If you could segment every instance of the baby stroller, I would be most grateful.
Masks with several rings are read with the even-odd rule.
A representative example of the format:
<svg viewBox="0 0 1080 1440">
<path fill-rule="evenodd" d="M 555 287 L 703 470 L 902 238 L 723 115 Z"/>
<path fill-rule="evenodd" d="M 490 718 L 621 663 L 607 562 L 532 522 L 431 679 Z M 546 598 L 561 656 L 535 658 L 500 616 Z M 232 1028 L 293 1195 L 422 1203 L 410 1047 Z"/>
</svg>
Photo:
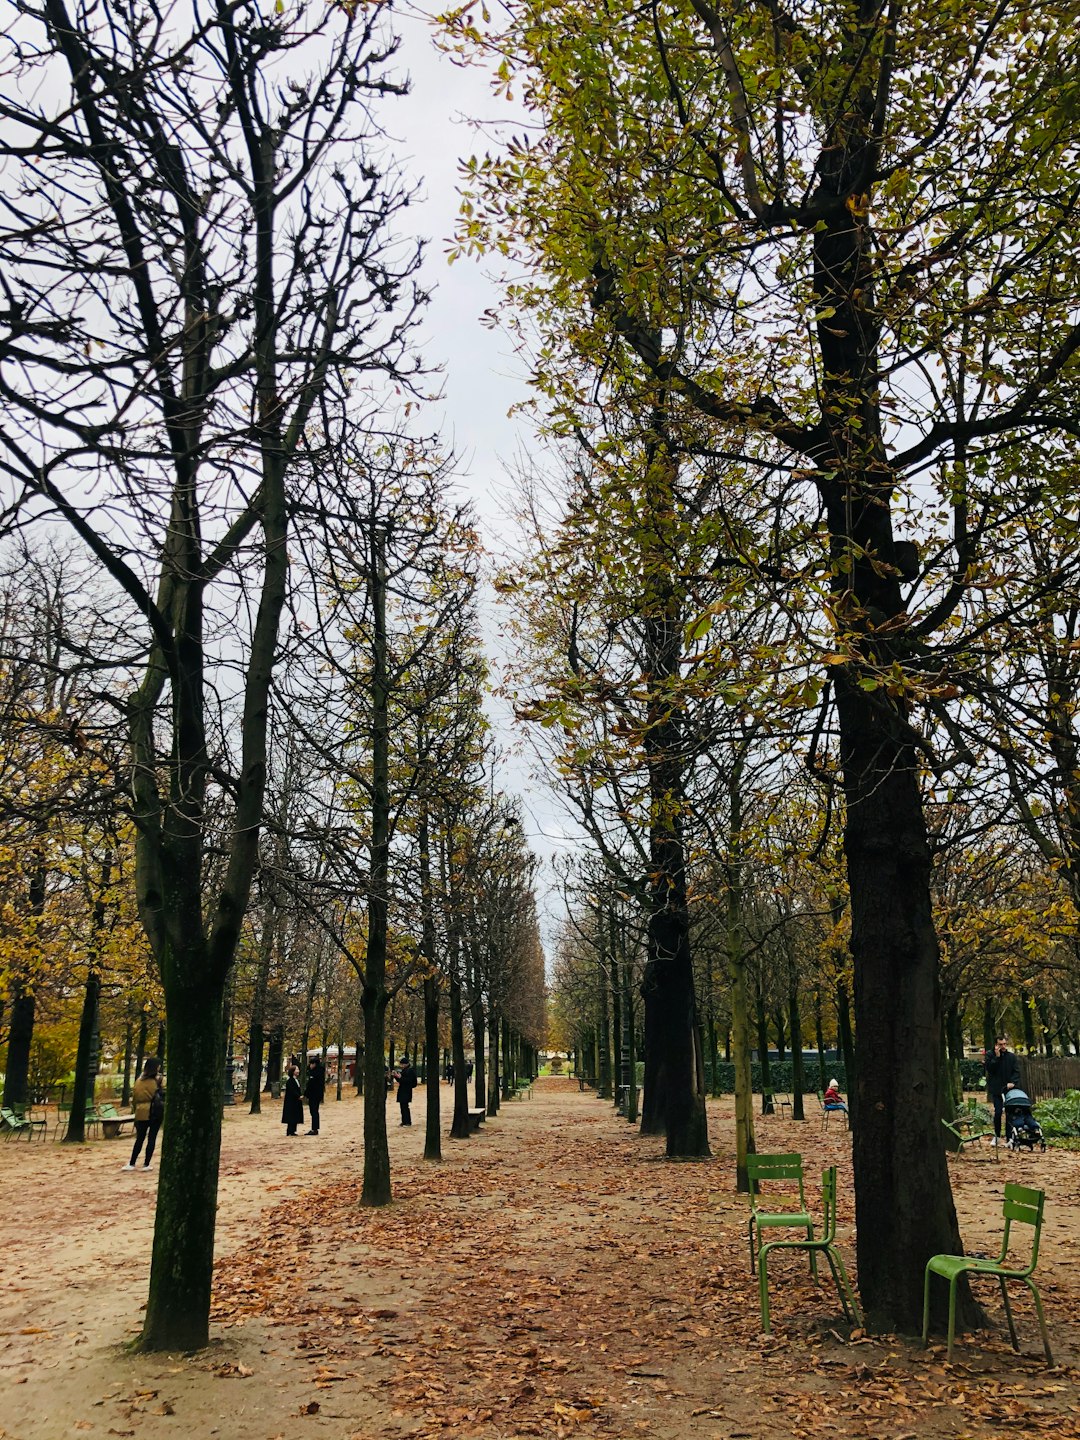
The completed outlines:
<svg viewBox="0 0 1080 1440">
<path fill-rule="evenodd" d="M 1032 1103 L 1029 1096 L 1015 1084 L 1006 1091 L 1003 1099 L 1005 1122 L 1005 1142 L 1007 1147 L 1013 1150 L 1026 1149 L 1032 1152 L 1037 1145 L 1044 1152 L 1047 1147 L 1041 1129 L 1032 1112 Z"/>
</svg>

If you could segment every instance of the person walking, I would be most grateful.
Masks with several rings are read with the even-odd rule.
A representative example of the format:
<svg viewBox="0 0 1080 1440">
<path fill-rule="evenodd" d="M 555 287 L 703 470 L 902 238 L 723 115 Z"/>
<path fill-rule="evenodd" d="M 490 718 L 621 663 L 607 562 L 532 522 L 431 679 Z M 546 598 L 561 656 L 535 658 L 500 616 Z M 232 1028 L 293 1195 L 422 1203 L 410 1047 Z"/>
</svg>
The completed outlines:
<svg viewBox="0 0 1080 1440">
<path fill-rule="evenodd" d="M 286 1136 L 297 1136 L 297 1127 L 304 1120 L 303 1104 L 299 1079 L 299 1067 L 294 1063 L 290 1062 L 287 1068 L 287 1074 L 284 1089 L 281 1123 L 286 1125 Z"/>
<path fill-rule="evenodd" d="M 307 1099 L 311 1126 L 306 1134 L 310 1136 L 318 1136 L 320 1127 L 320 1108 L 325 1095 L 325 1069 L 320 1058 L 316 1056 L 308 1060 L 308 1075 L 304 1094 Z"/>
<path fill-rule="evenodd" d="M 417 1073 L 407 1058 L 400 1072 L 397 1095 L 397 1099 L 401 1113 L 400 1125 L 405 1126 L 411 1126 L 411 1101 L 417 1081 Z"/>
<path fill-rule="evenodd" d="M 1001 1138 L 1005 1091 L 1012 1086 L 1020 1087 L 1020 1075 L 1018 1058 L 1009 1048 L 1008 1036 L 998 1036 L 995 1041 L 993 1050 L 984 1055 L 984 1065 L 986 1076 L 987 1093 L 993 1105 L 993 1116 L 994 1136 L 990 1143 L 995 1147 Z"/>
<path fill-rule="evenodd" d="M 147 1058 L 142 1076 L 136 1080 L 132 1093 L 135 1139 L 129 1162 L 122 1169 L 129 1171 L 136 1169 L 139 1156 L 145 1141 L 146 1149 L 142 1168 L 146 1169 L 150 1166 L 164 1112 L 164 1092 L 160 1076 L 160 1063 L 156 1057 Z"/>
</svg>

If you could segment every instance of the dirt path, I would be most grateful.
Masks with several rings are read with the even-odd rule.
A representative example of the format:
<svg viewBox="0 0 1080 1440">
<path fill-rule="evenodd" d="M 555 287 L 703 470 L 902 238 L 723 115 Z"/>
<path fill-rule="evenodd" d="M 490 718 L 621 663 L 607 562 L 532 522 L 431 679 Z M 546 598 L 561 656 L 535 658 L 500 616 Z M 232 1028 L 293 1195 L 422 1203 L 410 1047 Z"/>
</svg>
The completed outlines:
<svg viewBox="0 0 1080 1440">
<path fill-rule="evenodd" d="M 730 1102 L 709 1104 L 715 1159 L 699 1164 L 668 1164 L 657 1141 L 643 1140 L 604 1103 L 560 1079 L 541 1083 L 467 1143 L 444 1142 L 444 1165 L 422 1163 L 424 1092 L 418 1092 L 413 1130 L 390 1129 L 396 1204 L 383 1212 L 357 1208 L 362 1109 L 354 1099 L 326 1105 L 323 1136 L 286 1141 L 275 1108 L 259 1118 L 229 1111 L 224 1130 L 214 1345 L 200 1356 L 131 1357 L 122 1347 L 138 1330 L 149 1265 L 155 1175 L 121 1171 L 127 1146 L 100 1140 L 81 1148 L 11 1141 L 0 1148 L 6 1208 L 0 1220 L 0 1435 L 6 1440 L 47 1440 L 114 1435 L 271 1440 L 300 1433 L 359 1440 L 550 1436 L 724 1440 L 812 1436 L 985 1437 L 1005 1435 L 1079 1437 L 1080 1155 L 1065 1152 L 954 1161 L 954 1184 L 964 1232 L 974 1249 L 993 1248 L 1006 1178 L 1045 1186 L 1051 1201 L 1039 1274 L 1058 1366 L 1044 1367 L 1030 1304 L 1016 1304 L 1023 1356 L 1014 1358 L 1000 1330 L 961 1342 L 954 1366 L 890 1337 L 848 1342 L 834 1291 L 812 1287 L 803 1264 L 777 1261 L 773 1291 L 774 1337 L 759 1333 L 756 1288 L 746 1269 L 745 1203 L 731 1191 Z M 770 1118 L 761 1124 L 761 1148 L 801 1148 L 809 1172 L 835 1161 L 851 1186 L 847 1134 Z M 852 1203 L 848 1187 L 841 1201 L 841 1240 L 849 1258 Z"/>
</svg>

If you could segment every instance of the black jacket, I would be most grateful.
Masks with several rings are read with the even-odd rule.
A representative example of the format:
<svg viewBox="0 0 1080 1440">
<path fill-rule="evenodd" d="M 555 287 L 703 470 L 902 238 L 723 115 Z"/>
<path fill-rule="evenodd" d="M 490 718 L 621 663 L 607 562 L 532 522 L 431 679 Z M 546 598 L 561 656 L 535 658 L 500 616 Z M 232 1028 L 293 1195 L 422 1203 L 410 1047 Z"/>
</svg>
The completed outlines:
<svg viewBox="0 0 1080 1440">
<path fill-rule="evenodd" d="M 1020 1072 L 1018 1058 L 1013 1052 L 1007 1050 L 999 1056 L 995 1051 L 987 1052 L 984 1062 L 987 1080 L 988 1095 L 1002 1097 L 1008 1083 L 1020 1085 Z"/>
<path fill-rule="evenodd" d="M 398 1103 L 410 1103 L 417 1080 L 417 1073 L 410 1063 L 404 1066 L 400 1073 L 397 1095 Z"/>
<path fill-rule="evenodd" d="M 304 1093 L 310 1104 L 321 1105 L 325 1095 L 325 1071 L 321 1062 L 317 1062 L 313 1069 L 309 1069 L 307 1081 Z"/>
</svg>

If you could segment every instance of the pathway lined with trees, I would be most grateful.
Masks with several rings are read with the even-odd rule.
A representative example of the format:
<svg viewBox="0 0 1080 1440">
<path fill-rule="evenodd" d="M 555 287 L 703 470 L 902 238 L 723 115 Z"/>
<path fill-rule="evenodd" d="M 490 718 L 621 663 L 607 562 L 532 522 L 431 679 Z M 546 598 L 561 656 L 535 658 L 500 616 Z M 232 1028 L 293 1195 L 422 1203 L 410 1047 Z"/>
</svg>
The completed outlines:
<svg viewBox="0 0 1080 1440">
<path fill-rule="evenodd" d="M 19 1440 L 44 1440 L 76 1424 L 156 1440 L 182 1424 L 190 1433 L 269 1436 L 299 1424 L 306 1434 L 434 1438 L 550 1435 L 679 1437 L 903 1434 L 990 1437 L 1005 1423 L 1025 1434 L 1076 1435 L 1080 1396 L 1076 1202 L 1080 1195 L 1080 1155 L 1071 1152 L 951 1162 L 962 1232 L 973 1246 L 990 1248 L 1004 1180 L 1037 1176 L 1053 1193 L 1040 1269 L 1058 1367 L 1046 1372 L 1028 1305 L 1016 1306 L 1024 1357 L 1013 1360 L 1002 1328 L 963 1342 L 950 1370 L 939 1346 L 926 1355 L 904 1340 L 848 1337 L 833 1289 L 814 1290 L 802 1262 L 774 1262 L 772 1337 L 760 1335 L 756 1287 L 746 1268 L 745 1199 L 735 1192 L 731 1150 L 733 1100 L 708 1101 L 716 1155 L 697 1164 L 667 1164 L 662 1139 L 640 1136 L 605 1103 L 564 1077 L 540 1080 L 530 1100 L 509 1103 L 468 1142 L 444 1142 L 444 1163 L 425 1163 L 422 1096 L 411 1132 L 390 1127 L 396 1203 L 381 1209 L 358 1208 L 363 1106 L 353 1099 L 327 1104 L 321 1138 L 285 1143 L 276 1114 L 226 1116 L 211 1347 L 197 1356 L 129 1356 L 118 1348 L 131 1334 L 151 1235 L 151 1177 L 122 1173 L 118 1147 L 5 1146 L 1 1155 L 8 1184 L 36 1197 L 0 1223 L 4 1254 L 18 1256 L 0 1308 L 0 1383 L 5 1427 Z M 827 1162 L 841 1166 L 841 1244 L 853 1254 L 850 1139 L 844 1131 L 761 1116 L 761 1147 L 801 1149 L 811 1178 Z"/>
</svg>

